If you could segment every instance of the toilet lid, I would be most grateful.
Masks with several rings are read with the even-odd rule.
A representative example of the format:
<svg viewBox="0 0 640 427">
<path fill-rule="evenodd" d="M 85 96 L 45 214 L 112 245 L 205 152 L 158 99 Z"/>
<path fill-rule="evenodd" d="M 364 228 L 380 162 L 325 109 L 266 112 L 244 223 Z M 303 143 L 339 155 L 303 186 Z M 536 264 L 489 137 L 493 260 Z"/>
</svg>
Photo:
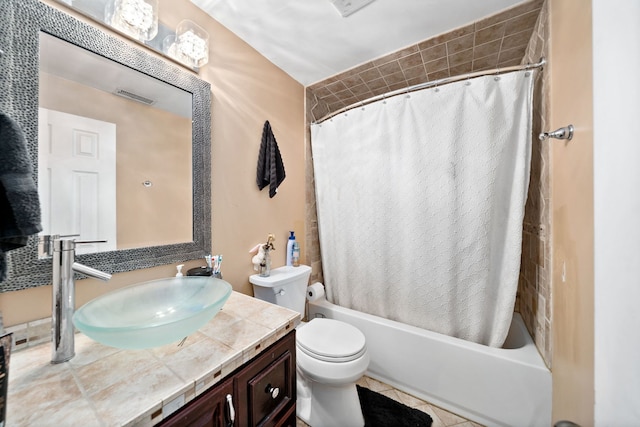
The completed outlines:
<svg viewBox="0 0 640 427">
<path fill-rule="evenodd" d="M 334 362 L 345 362 L 359 358 L 365 351 L 365 337 L 363 333 L 355 327 L 344 322 L 326 318 L 314 318 L 296 332 L 296 344 L 300 350 L 317 359 Z"/>
</svg>

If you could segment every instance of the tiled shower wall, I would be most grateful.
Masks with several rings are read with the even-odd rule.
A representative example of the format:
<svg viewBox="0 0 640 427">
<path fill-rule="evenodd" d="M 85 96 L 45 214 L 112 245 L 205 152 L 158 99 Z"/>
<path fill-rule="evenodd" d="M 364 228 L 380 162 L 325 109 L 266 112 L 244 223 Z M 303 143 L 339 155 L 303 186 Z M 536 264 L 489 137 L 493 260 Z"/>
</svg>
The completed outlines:
<svg viewBox="0 0 640 427">
<path fill-rule="evenodd" d="M 550 205 L 549 140 L 539 141 L 538 136 L 542 131 L 548 131 L 548 116 L 549 106 L 548 102 L 549 74 L 544 69 L 538 74 L 534 89 L 533 122 L 531 176 L 523 229 L 523 245 L 516 308 L 521 314 L 539 350 L 548 366 L 551 367 L 551 278 Z M 547 1 L 541 9 L 523 63 L 535 61 L 542 57 L 548 58 L 548 16 Z"/>
<path fill-rule="evenodd" d="M 536 62 L 543 56 L 546 48 L 546 11 L 541 0 L 534 0 L 442 35 L 437 36 L 354 68 L 306 88 L 306 118 L 308 123 L 319 120 L 326 115 L 374 96 L 422 83 L 465 73 Z M 549 216 L 548 152 L 545 143 L 539 144 L 537 137 L 545 121 L 545 106 L 546 80 L 543 72 L 537 74 L 535 103 L 533 153 L 531 181 L 525 216 L 523 239 L 523 252 L 516 311 L 520 311 L 545 360 L 550 364 L 549 334 L 550 302 L 549 294 L 550 274 L 550 257 L 547 235 Z M 311 281 L 322 281 L 323 277 L 317 223 L 314 179 L 309 130 L 307 125 L 307 152 L 306 197 L 307 202 L 306 259 L 313 268 Z"/>
</svg>

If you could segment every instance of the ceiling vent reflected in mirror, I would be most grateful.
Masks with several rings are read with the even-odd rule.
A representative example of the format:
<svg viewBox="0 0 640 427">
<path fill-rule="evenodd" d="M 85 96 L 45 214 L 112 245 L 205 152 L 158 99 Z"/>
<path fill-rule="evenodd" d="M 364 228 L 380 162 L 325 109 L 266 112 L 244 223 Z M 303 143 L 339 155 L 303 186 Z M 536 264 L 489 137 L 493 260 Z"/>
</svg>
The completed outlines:
<svg viewBox="0 0 640 427">
<path fill-rule="evenodd" d="M 135 101 L 142 103 L 146 105 L 152 105 L 156 103 L 156 101 L 143 96 L 121 88 L 117 88 L 113 93 L 116 95 Z"/>
</svg>

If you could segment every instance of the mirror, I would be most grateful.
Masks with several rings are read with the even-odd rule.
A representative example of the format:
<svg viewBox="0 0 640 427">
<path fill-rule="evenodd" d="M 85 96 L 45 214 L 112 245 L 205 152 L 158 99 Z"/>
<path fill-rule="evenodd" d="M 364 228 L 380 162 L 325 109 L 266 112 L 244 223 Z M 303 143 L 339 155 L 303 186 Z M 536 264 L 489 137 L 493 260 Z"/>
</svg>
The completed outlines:
<svg viewBox="0 0 640 427">
<path fill-rule="evenodd" d="M 192 172 L 191 144 L 192 94 L 41 31 L 39 42 L 39 81 L 38 188 L 42 213 L 43 235 L 77 235 L 78 241 L 105 241 L 101 243 L 77 245 L 78 254 L 188 242 L 192 240 L 191 180 Z"/>
<path fill-rule="evenodd" d="M 210 85 L 184 69 L 163 60 L 121 39 L 109 35 L 37 0 L 3 0 L 0 6 L 0 44 L 4 53 L 0 58 L 0 88 L 6 95 L 0 101 L 0 108 L 22 127 L 38 178 L 39 188 L 50 184 L 47 168 L 39 164 L 39 136 L 49 141 L 46 129 L 38 129 L 38 122 L 44 122 L 49 130 L 48 113 L 39 113 L 40 107 L 68 114 L 115 125 L 115 174 L 116 188 L 108 200 L 115 198 L 115 247 L 89 248 L 90 253 L 78 254 L 78 261 L 104 271 L 120 272 L 200 258 L 210 253 L 211 236 L 210 155 Z M 186 139 L 178 134 L 163 142 L 164 146 L 142 144 L 161 138 L 151 135 L 152 127 L 160 125 L 157 118 L 133 118 L 133 110 L 149 110 L 148 106 L 123 98 L 106 116 L 98 117 L 93 110 L 98 105 L 117 101 L 105 101 L 93 92 L 84 106 L 69 87 L 77 83 L 65 82 L 49 68 L 42 73 L 39 66 L 52 67 L 39 60 L 41 46 L 43 59 L 50 53 L 51 44 L 89 51 L 96 61 L 116 63 L 121 67 L 117 73 L 135 72 L 152 78 L 152 86 L 161 81 L 177 90 L 182 101 L 173 100 L 169 104 L 190 104 L 191 118 L 172 117 L 170 133 L 186 126 Z M 38 259 L 38 238 L 32 236 L 27 247 L 8 253 L 9 277 L 0 286 L 2 292 L 51 283 L 51 259 Z M 91 137 L 83 134 L 78 140 L 83 153 L 90 153 L 94 146 Z M 137 136 L 119 135 L 127 126 L 132 129 L 145 128 Z M 43 206 L 43 226 L 54 215 Z M 150 99 L 156 95 L 151 92 L 144 93 L 129 92 Z M 56 99 L 51 93 L 66 94 L 67 101 Z M 96 194 L 89 179 L 87 195 Z M 100 78 L 105 81 L 107 73 L 104 63 Z M 73 63 L 72 70 L 83 70 L 79 63 Z M 160 114 L 177 114 L 160 109 Z M 84 92 L 98 90 L 94 88 L 82 88 Z M 104 239 L 99 230 L 95 238 Z M 69 233 L 77 234 L 77 230 L 70 228 Z M 136 84 L 134 89 L 141 90 L 141 84 Z"/>
</svg>

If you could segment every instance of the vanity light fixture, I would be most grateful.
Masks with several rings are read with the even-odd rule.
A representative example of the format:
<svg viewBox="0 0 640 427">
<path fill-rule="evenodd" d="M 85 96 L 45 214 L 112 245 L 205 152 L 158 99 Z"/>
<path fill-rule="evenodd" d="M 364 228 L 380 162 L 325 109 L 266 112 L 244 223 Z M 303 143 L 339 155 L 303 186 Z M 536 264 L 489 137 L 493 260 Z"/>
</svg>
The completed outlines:
<svg viewBox="0 0 640 427">
<path fill-rule="evenodd" d="M 106 5 L 105 10 L 105 20 L 107 24 L 124 33 L 140 41 L 148 41 L 154 38 L 158 32 L 158 5 L 157 0 L 109 0 Z"/>
<path fill-rule="evenodd" d="M 204 29 L 193 22 L 189 20 L 183 20 L 178 24 L 175 35 L 167 36 L 163 42 L 163 49 L 166 54 L 183 63 L 194 68 L 198 68 L 204 65 L 208 62 L 209 54 L 209 35 Z"/>
</svg>

